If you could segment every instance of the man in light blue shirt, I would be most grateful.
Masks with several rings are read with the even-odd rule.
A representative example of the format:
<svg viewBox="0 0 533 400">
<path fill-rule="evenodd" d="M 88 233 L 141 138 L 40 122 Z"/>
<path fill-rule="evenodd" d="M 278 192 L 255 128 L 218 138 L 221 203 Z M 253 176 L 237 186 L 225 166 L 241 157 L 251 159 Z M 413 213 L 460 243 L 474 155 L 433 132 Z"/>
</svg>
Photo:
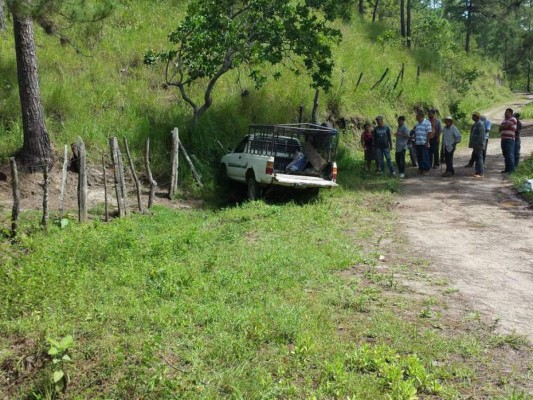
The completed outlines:
<svg viewBox="0 0 533 400">
<path fill-rule="evenodd" d="M 420 176 L 421 175 L 425 175 L 429 172 L 430 168 L 429 161 L 429 136 L 432 131 L 432 127 L 430 121 L 425 118 L 425 114 L 422 110 L 418 111 L 416 116 L 417 122 L 414 127 L 415 135 L 415 143 Z"/>
</svg>

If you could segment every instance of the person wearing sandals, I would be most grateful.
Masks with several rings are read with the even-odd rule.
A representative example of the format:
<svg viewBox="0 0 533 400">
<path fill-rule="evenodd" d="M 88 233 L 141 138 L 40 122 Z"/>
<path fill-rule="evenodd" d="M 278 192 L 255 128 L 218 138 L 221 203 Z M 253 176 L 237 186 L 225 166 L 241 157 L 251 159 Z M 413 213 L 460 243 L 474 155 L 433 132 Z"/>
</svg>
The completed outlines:
<svg viewBox="0 0 533 400">
<path fill-rule="evenodd" d="M 483 122 L 480 118 L 481 116 L 479 112 L 473 112 L 472 115 L 472 119 L 474 122 L 471 129 L 470 135 L 469 148 L 473 149 L 474 154 L 475 166 L 475 173 L 472 177 L 479 178 L 483 178 L 484 174 L 483 151 L 485 144 L 485 127 Z"/>
<path fill-rule="evenodd" d="M 461 140 L 461 135 L 459 131 L 455 125 L 452 117 L 448 115 L 444 120 L 445 125 L 443 129 L 442 138 L 442 144 L 444 156 L 444 161 L 446 165 L 446 170 L 444 174 L 441 175 L 444 177 L 453 176 L 455 173 L 453 163 L 453 158 L 456 146 Z"/>
</svg>

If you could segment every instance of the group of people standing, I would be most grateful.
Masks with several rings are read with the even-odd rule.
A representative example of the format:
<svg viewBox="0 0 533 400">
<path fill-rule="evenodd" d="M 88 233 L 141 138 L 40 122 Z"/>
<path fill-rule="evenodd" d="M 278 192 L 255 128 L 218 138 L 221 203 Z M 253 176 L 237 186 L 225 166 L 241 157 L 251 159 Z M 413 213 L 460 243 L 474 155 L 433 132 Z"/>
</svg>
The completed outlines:
<svg viewBox="0 0 533 400">
<path fill-rule="evenodd" d="M 437 118 L 435 108 L 428 111 L 428 119 L 424 111 L 418 111 L 416 115 L 417 122 L 411 130 L 405 125 L 405 117 L 401 116 L 397 118 L 398 126 L 394 134 L 396 138 L 395 149 L 395 160 L 400 179 L 405 177 L 406 155 L 408 150 L 412 166 L 418 166 L 419 175 L 427 175 L 431 168 L 438 169 L 441 162 L 445 163 L 446 169 L 442 176 L 446 177 L 455 175 L 453 159 L 457 144 L 461 142 L 461 133 L 454 123 L 454 119 L 449 115 L 442 121 Z M 393 145 L 391 128 L 385 124 L 382 115 L 375 118 L 376 126 L 366 123 L 361 136 L 361 144 L 364 149 L 366 168 L 370 173 L 372 161 L 375 161 L 377 174 L 385 173 L 385 161 L 392 176 L 396 175 L 391 156 Z M 472 150 L 471 159 L 465 167 L 475 167 L 474 178 L 483 178 L 487 147 L 492 123 L 478 112 L 473 112 L 472 116 L 473 124 L 470 130 L 469 146 Z M 500 126 L 501 146 L 505 161 L 505 169 L 502 173 L 513 172 L 519 160 L 520 146 L 520 135 L 521 125 L 518 114 L 514 114 L 512 109 L 506 109 L 505 118 Z"/>
</svg>

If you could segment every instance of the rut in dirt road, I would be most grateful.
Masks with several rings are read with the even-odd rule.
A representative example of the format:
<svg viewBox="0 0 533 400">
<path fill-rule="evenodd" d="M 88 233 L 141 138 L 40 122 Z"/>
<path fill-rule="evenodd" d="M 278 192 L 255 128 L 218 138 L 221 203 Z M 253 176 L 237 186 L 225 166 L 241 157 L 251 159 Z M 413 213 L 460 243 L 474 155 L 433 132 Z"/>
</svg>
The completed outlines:
<svg viewBox="0 0 533 400">
<path fill-rule="evenodd" d="M 533 340 L 533 208 L 515 196 L 509 180 L 499 172 L 504 168 L 499 139 L 491 139 L 488 146 L 485 179 L 472 178 L 473 168 L 464 168 L 470 157 L 470 149 L 462 149 L 455 154 L 456 177 L 442 178 L 439 170 L 432 170 L 429 176 L 417 177 L 415 168 L 409 171 L 410 178 L 405 180 L 402 187 L 400 218 L 414 250 L 432 262 L 432 273 L 449 281 L 451 285 L 457 288 L 473 309 L 482 313 L 485 317 L 496 321 L 500 330 L 507 333 L 514 331 Z M 533 121 L 525 121 L 522 137 L 522 157 L 533 152 Z M 501 122 L 504 107 L 488 117 L 494 122 Z"/>
</svg>

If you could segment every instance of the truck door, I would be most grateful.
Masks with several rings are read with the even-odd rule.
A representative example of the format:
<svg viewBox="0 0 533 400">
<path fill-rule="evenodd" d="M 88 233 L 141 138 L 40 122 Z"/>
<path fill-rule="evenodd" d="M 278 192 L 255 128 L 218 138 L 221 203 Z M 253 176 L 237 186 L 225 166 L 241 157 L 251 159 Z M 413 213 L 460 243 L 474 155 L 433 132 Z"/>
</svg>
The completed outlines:
<svg viewBox="0 0 533 400">
<path fill-rule="evenodd" d="M 236 147 L 233 152 L 229 155 L 228 159 L 227 172 L 229 177 L 236 180 L 244 181 L 248 162 L 248 158 L 245 153 L 249 138 L 247 135 Z"/>
</svg>

